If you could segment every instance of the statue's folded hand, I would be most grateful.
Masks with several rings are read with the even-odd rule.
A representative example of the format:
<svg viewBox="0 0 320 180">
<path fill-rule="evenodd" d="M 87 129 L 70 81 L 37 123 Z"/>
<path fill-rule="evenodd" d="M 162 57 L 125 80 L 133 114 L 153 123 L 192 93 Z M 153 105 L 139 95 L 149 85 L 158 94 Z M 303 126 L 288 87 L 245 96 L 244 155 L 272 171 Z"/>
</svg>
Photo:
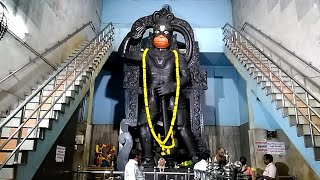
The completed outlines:
<svg viewBox="0 0 320 180">
<path fill-rule="evenodd" d="M 161 96 L 168 94 L 169 94 L 175 91 L 174 83 L 173 82 L 171 83 L 163 83 L 156 86 L 155 87 L 154 89 L 157 94 Z"/>
</svg>

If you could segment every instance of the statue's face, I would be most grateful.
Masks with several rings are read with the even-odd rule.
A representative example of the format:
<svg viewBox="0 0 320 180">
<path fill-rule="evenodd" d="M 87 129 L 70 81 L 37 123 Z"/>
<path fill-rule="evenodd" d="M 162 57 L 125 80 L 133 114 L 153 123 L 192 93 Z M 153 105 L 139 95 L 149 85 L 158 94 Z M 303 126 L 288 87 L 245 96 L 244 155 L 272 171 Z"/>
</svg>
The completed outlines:
<svg viewBox="0 0 320 180">
<path fill-rule="evenodd" d="M 155 47 L 162 49 L 169 47 L 171 39 L 172 33 L 172 28 L 168 21 L 167 21 L 164 19 L 159 19 L 157 24 L 154 26 L 153 31 L 153 37 L 154 35 L 153 43 Z"/>
</svg>

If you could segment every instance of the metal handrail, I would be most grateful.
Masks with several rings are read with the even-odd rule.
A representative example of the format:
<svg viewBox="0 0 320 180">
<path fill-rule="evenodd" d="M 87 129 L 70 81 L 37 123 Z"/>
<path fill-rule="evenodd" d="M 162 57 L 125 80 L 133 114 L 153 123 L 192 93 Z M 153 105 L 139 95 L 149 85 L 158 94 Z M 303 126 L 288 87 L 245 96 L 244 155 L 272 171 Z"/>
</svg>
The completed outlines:
<svg viewBox="0 0 320 180">
<path fill-rule="evenodd" d="M 98 46 L 100 46 L 102 41 L 103 43 L 102 48 L 97 50 L 98 49 L 92 49 L 95 57 L 104 46 L 105 43 L 108 46 L 109 43 L 111 45 L 113 30 L 114 28 L 110 22 L 103 30 L 90 41 L 90 43 L 81 49 L 74 58 L 73 58 L 61 68 L 53 75 L 47 80 L 33 93 L 29 97 L 12 113 L 1 123 L 0 128 L 1 128 L 6 124 L 32 99 L 39 93 L 42 92 L 43 88 L 47 85 L 59 75 L 64 69 L 68 68 L 68 65 L 72 62 L 83 52 L 89 47 L 89 49 L 94 41 L 95 46 L 97 44 L 96 40 L 98 39 Z M 81 65 L 82 69 L 76 76 L 75 74 L 74 80 L 66 87 L 64 89 L 63 93 L 61 93 L 51 106 L 45 113 L 31 130 L 16 147 L 11 153 L 7 159 L 0 165 L 0 171 L 10 159 L 19 149 L 22 145 L 38 126 L 43 119 L 51 110 L 54 106 L 71 86 L 72 86 L 77 79 L 89 65 L 89 62 L 84 68 L 81 63 L 88 57 L 92 54 L 90 52 L 89 55 L 86 57 L 75 67 L 73 71 L 76 72 L 78 67 Z M 51 96 L 67 79 L 72 73 L 70 73 L 58 86 L 48 95 L 46 99 L 42 101 L 29 116 L 6 140 L 0 147 L 1 151 L 9 141 L 14 137 L 16 133 L 20 131 L 27 122 L 41 107 Z M 109 27 L 111 27 L 108 33 L 103 32 Z M 102 33 L 103 35 L 102 39 L 99 38 Z M 90 62 L 94 61 L 92 59 Z"/>
<path fill-rule="evenodd" d="M 124 171 L 104 170 L 80 170 L 79 166 L 78 169 L 75 171 L 65 171 L 62 173 L 69 173 L 76 174 L 76 180 L 79 180 L 80 178 L 80 174 L 102 174 L 104 175 L 104 179 L 109 179 L 105 176 L 108 175 L 110 175 L 107 177 L 111 177 L 114 179 L 121 179 L 121 175 L 122 177 L 125 173 Z M 154 180 L 158 180 L 159 179 L 159 175 L 178 175 L 187 176 L 186 180 L 191 180 L 192 175 L 195 178 L 193 179 L 197 179 L 197 177 L 195 171 L 208 175 L 210 174 L 206 171 L 196 170 L 189 168 L 188 167 L 187 172 L 166 172 L 168 171 L 160 172 L 156 171 L 156 167 L 155 166 L 154 171 L 150 171 L 144 172 L 144 174 L 153 175 L 153 178 Z M 298 179 L 297 176 L 291 176 L 287 175 L 289 176 L 277 176 L 278 179 L 289 179 L 296 180 Z M 204 179 L 209 179 L 210 176 L 209 176 Z M 117 176 L 119 177 L 114 177 Z M 246 176 L 249 177 L 251 176 Z M 120 174 L 120 178 L 119 176 Z"/>
<path fill-rule="evenodd" d="M 243 38 L 248 42 L 250 43 L 250 45 L 256 49 L 270 61 L 275 65 L 276 65 L 278 69 L 279 69 L 283 72 L 294 81 L 303 89 L 317 101 L 320 103 L 319 99 L 318 99 L 309 91 L 296 80 L 289 74 L 283 69 L 280 67 L 271 59 L 257 47 L 248 39 L 244 36 L 237 30 L 234 28 L 228 23 L 222 28 L 225 30 L 226 30 L 226 26 L 228 26 L 236 32 Z M 320 118 L 320 115 L 307 103 L 296 94 L 297 93 L 293 91 L 292 93 L 302 101 L 314 114 Z M 319 132 L 320 132 L 320 129 L 311 121 L 307 118 L 305 117 L 310 124 Z M 301 114 L 305 116 L 299 109 L 300 108 L 296 108 Z M 258 67 L 257 67 L 255 63 L 253 63 L 256 67 L 257 68 L 262 72 L 262 70 Z M 274 85 L 281 93 L 281 88 L 280 90 L 274 83 Z M 294 106 L 296 105 L 290 101 L 289 102 Z M 270 78 L 269 80 L 269 77 L 267 77 L 270 82 L 272 82 Z M 267 67 L 268 71 L 269 69 L 272 74 L 272 71 Z M 285 86 L 287 86 L 286 84 L 282 82 Z M 274 75 L 274 76 L 278 77 L 275 75 Z"/>
<path fill-rule="evenodd" d="M 244 36 L 248 36 L 251 40 L 251 36 L 253 38 L 256 45 L 258 46 L 257 42 L 262 45 L 262 51 L 268 50 L 270 53 L 270 58 L 273 54 L 274 55 L 279 58 L 279 66 L 285 67 L 284 65 L 288 66 L 288 70 L 291 74 L 293 77 L 300 76 L 303 78 L 300 82 L 305 85 L 309 84 L 315 88 L 319 91 L 320 89 L 319 83 L 312 78 L 316 78 L 320 76 L 319 74 L 320 70 L 312 66 L 312 65 L 294 54 L 293 54 L 287 49 L 279 44 L 275 41 L 269 36 L 266 35 L 261 31 L 256 28 L 252 25 L 248 23 L 247 24 L 245 23 L 243 27 L 241 32 L 243 32 Z M 271 49 L 267 46 L 262 41 L 251 35 L 251 34 L 244 30 L 245 26 L 251 27 L 254 31 L 258 32 L 261 36 L 267 38 L 267 40 L 271 41 L 271 43 L 275 43 L 276 44 L 280 47 L 280 52 L 284 49 L 286 51 L 290 54 L 288 56 L 293 55 L 297 61 L 297 63 L 301 63 L 303 67 L 303 69 L 299 68 L 301 66 L 294 66 L 291 62 L 284 60 L 284 58 L 279 55 L 279 53 L 273 52 L 276 50 Z M 310 66 L 311 68 L 312 74 L 316 72 L 316 75 L 308 75 L 305 73 L 310 73 L 310 71 L 306 71 Z M 303 66 L 306 64 L 308 66 Z"/>
<path fill-rule="evenodd" d="M 320 73 L 320 70 L 314 66 L 309 62 L 309 64 L 307 61 L 300 57 L 292 51 L 283 46 L 282 44 L 276 41 L 272 38 L 269 36 L 265 34 L 260 30 L 256 28 L 256 27 L 251 24 L 247 22 L 245 22 L 242 27 L 241 30 L 242 31 L 244 31 L 246 27 L 247 26 L 248 26 L 257 32 L 264 37 L 271 41 L 275 44 L 277 45 L 298 59 L 305 64 L 313 69 L 319 73 Z"/>
<path fill-rule="evenodd" d="M 66 171 L 63 173 L 68 173 L 77 174 L 76 176 L 76 180 L 79 180 L 80 178 L 80 174 L 102 174 L 104 175 L 104 179 L 106 179 L 105 175 L 110 175 L 111 177 L 118 178 L 113 175 L 120 175 L 122 176 L 126 173 L 123 171 L 105 170 L 80 170 L 80 166 L 79 165 L 76 171 Z M 191 170 L 191 168 L 189 168 L 188 167 L 187 172 L 161 172 L 157 171 L 157 167 L 155 167 L 154 166 L 153 171 L 147 171 L 143 172 L 144 174 L 149 175 L 153 175 L 153 178 L 154 180 L 158 180 L 159 179 L 159 175 L 172 175 L 177 177 L 175 178 L 176 180 L 179 175 L 185 177 L 185 180 L 191 180 L 191 177 L 195 175 L 194 174 Z M 122 178 L 118 177 L 119 178 L 121 179 Z"/>
<path fill-rule="evenodd" d="M 77 27 L 76 31 L 66 37 L 61 41 L 59 41 L 54 45 L 48 49 L 46 49 L 46 51 L 40 54 L 37 54 L 37 57 L 36 57 L 32 59 L 27 63 L 21 67 L 15 70 L 8 75 L 2 79 L 0 80 L 0 84 L 18 72 L 26 67 L 30 64 L 34 62 L 39 58 L 41 58 L 51 52 L 58 47 L 73 37 L 88 26 L 90 25 L 92 30 L 93 30 L 96 35 L 96 30 L 91 20 L 90 22 L 89 22 L 85 24 L 80 28 L 78 29 Z M 56 66 L 55 69 L 57 69 Z M 25 45 L 24 42 L 23 44 Z M 47 59 L 46 61 L 48 61 Z"/>
<path fill-rule="evenodd" d="M 320 99 L 316 96 L 310 91 L 303 86 L 305 85 L 303 85 L 293 77 L 285 70 L 282 67 L 278 66 L 278 64 L 267 55 L 255 45 L 247 38 L 240 33 L 239 31 L 234 28 L 228 23 L 223 27 L 224 30 L 227 25 L 229 26 L 235 31 L 239 34 L 248 42 L 255 48 L 270 61 L 275 65 L 289 77 L 293 80 L 304 90 L 313 97 L 316 101 L 320 103 Z"/>
<path fill-rule="evenodd" d="M 194 168 L 194 179 L 197 180 L 206 180 L 211 178 L 212 176 L 211 172 L 200 170 L 195 170 Z M 285 176 L 277 176 L 278 179 L 289 179 L 296 180 L 298 179 L 297 176 L 292 176 L 289 175 Z M 246 179 L 251 177 L 251 175 L 242 175 L 247 178 Z M 255 175 L 258 177 L 259 177 L 259 175 Z M 221 177 L 221 178 L 222 179 L 224 177 Z M 219 175 L 221 176 L 223 175 Z"/>
<path fill-rule="evenodd" d="M 48 84 L 61 72 L 73 61 L 92 43 L 95 39 L 99 37 L 100 33 L 101 35 L 107 27 L 112 26 L 112 23 L 110 23 L 98 33 L 86 46 L 85 46 L 67 63 L 57 71 L 48 79 L 36 90 L 21 103 L 9 116 L 5 118 L 5 120 L 0 123 L 0 129 L 12 119 L 23 107 L 39 93 L 44 87 Z"/>
<path fill-rule="evenodd" d="M 33 53 L 42 59 L 43 61 L 54 69 L 56 70 L 58 68 L 55 66 L 48 60 L 42 56 L 34 49 L 27 43 L 24 41 L 9 29 L 7 29 L 7 32 L 12 36 L 23 45 L 27 48 Z"/>
</svg>

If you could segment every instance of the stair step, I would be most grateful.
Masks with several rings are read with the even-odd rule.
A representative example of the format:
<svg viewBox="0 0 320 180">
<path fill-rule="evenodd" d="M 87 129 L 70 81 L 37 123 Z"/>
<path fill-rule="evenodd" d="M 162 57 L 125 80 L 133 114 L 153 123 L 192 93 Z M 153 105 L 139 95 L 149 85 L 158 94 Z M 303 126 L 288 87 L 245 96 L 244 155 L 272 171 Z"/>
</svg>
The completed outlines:
<svg viewBox="0 0 320 180">
<path fill-rule="evenodd" d="M 264 81 L 270 82 L 269 79 L 274 82 L 279 82 L 281 80 L 283 82 L 291 82 L 291 81 L 290 77 L 286 76 L 281 76 L 281 78 L 279 77 L 272 76 L 272 77 L 271 79 L 269 75 L 268 78 L 263 75 L 263 76 L 260 74 L 255 74 L 254 77 L 254 79 L 257 79 L 259 84 Z"/>
<path fill-rule="evenodd" d="M 297 119 L 295 115 L 290 115 L 288 116 L 289 120 L 289 124 L 292 126 L 296 126 L 298 124 L 303 124 L 308 125 L 309 123 L 309 122 L 304 116 L 300 115 L 297 116 Z M 314 124 L 319 125 L 320 125 L 320 118 L 317 116 L 313 115 L 312 117 L 311 115 L 311 119 Z"/>
<path fill-rule="evenodd" d="M 69 97 L 73 99 L 74 99 L 74 95 L 75 95 L 73 90 L 68 90 L 64 93 L 62 90 L 58 90 L 53 92 L 54 91 L 47 91 L 47 90 L 43 92 L 43 96 L 45 97 L 50 96 L 54 96 L 58 97 L 63 94 L 65 94 L 65 96 Z"/>
<path fill-rule="evenodd" d="M 311 135 L 310 129 L 310 125 L 306 124 L 297 124 L 297 132 L 298 136 L 309 135 Z M 320 131 L 319 133 L 313 126 L 312 128 L 313 134 L 316 135 L 320 135 Z M 317 126 L 320 130 L 320 125 L 318 125 Z"/>
<path fill-rule="evenodd" d="M 10 168 L 2 168 L 0 171 L 0 176 L 2 180 L 13 180 L 14 178 L 14 168 L 12 167 Z"/>
<path fill-rule="evenodd" d="M 320 109 L 319 107 L 315 108 L 309 109 L 309 113 L 308 111 L 308 108 L 304 107 L 298 107 L 296 111 L 294 107 L 284 107 L 283 109 L 284 113 L 286 116 L 291 115 L 295 115 L 295 114 L 297 110 L 298 115 L 304 115 L 308 116 L 310 112 L 310 115 L 315 115 L 314 111 L 315 112 L 319 114 L 320 114 Z"/>
<path fill-rule="evenodd" d="M 315 159 L 316 161 L 320 161 L 320 148 L 318 147 L 314 147 L 313 150 L 314 148 L 314 153 Z"/>
<path fill-rule="evenodd" d="M 299 97 L 303 97 L 301 98 L 306 99 L 306 95 L 307 93 L 303 88 L 299 86 L 295 86 L 292 88 L 290 84 L 291 84 L 290 82 L 286 82 L 285 84 L 281 82 L 278 81 L 270 83 L 272 82 L 268 81 L 264 81 L 262 82 L 261 83 L 261 84 L 263 88 L 268 87 L 275 87 L 275 86 L 279 88 L 280 89 L 289 88 L 290 90 L 291 91 L 296 93 L 297 94 L 302 95 Z M 313 99 L 311 96 L 309 97 Z"/>
<path fill-rule="evenodd" d="M 16 127 L 3 127 L 1 133 L 1 137 L 3 138 L 7 138 L 14 133 L 17 129 Z M 32 128 L 22 128 L 21 137 L 21 138 L 25 138 L 28 133 L 31 132 Z M 39 138 L 39 133 L 35 130 L 34 129 L 33 133 L 30 134 L 28 138 L 28 139 Z M 12 138 L 18 138 L 18 133 L 16 133 L 16 135 Z"/>
<path fill-rule="evenodd" d="M 34 150 L 35 144 L 34 140 L 30 140 L 28 139 L 21 145 L 20 150 L 23 151 Z M 4 147 L 2 150 L 2 151 L 6 150 L 4 151 L 12 151 L 16 148 L 17 144 L 17 139 L 11 139 Z M 1 146 L 6 140 L 6 139 L 1 138 L 0 141 Z"/>
<path fill-rule="evenodd" d="M 18 160 L 17 162 L 14 162 L 14 156 L 12 156 L 9 160 L 6 165 L 21 164 L 22 160 L 21 162 L 22 158 L 22 153 L 20 152 L 19 151 Z M 4 164 L 2 163 L 10 156 L 11 152 L 0 152 L 0 164 Z"/>
<path fill-rule="evenodd" d="M 26 104 L 25 109 L 28 110 L 33 110 L 37 108 L 39 104 L 38 102 L 30 102 Z M 18 116 L 20 117 L 19 114 Z"/>
<path fill-rule="evenodd" d="M 314 137 L 314 144 L 312 143 L 312 139 L 310 135 L 304 135 L 305 148 L 306 147 L 320 147 L 320 135 L 316 135 L 312 137 Z"/>
</svg>

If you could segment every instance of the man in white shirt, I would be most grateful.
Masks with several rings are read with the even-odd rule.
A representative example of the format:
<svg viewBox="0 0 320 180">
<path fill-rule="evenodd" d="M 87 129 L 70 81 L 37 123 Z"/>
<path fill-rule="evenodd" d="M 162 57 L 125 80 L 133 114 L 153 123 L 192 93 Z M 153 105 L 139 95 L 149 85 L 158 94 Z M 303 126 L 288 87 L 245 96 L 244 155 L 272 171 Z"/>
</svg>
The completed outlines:
<svg viewBox="0 0 320 180">
<path fill-rule="evenodd" d="M 201 154 L 200 152 L 200 156 L 201 160 L 194 165 L 195 177 L 202 180 L 203 179 L 205 179 L 205 172 L 207 169 L 208 163 L 208 159 L 210 156 L 211 155 L 207 152 L 202 152 Z"/>
<path fill-rule="evenodd" d="M 275 165 L 273 163 L 273 156 L 270 154 L 265 154 L 263 158 L 264 163 L 267 165 L 263 173 L 263 176 L 261 176 L 265 179 L 263 180 L 274 180 L 276 176 L 277 169 Z"/>
<path fill-rule="evenodd" d="M 137 149 L 133 149 L 130 153 L 129 156 L 129 160 L 125 167 L 125 175 L 124 179 L 127 180 L 145 180 L 145 178 L 144 174 L 140 165 L 141 163 L 142 153 L 141 151 Z"/>
</svg>

